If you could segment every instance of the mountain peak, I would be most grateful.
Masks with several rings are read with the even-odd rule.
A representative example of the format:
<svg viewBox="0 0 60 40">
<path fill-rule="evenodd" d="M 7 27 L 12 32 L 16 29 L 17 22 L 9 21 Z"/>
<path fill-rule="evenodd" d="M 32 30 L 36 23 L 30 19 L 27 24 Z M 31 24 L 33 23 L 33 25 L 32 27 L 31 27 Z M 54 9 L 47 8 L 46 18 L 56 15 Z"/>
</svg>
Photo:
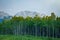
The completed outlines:
<svg viewBox="0 0 60 40">
<path fill-rule="evenodd" d="M 26 16 L 34 17 L 35 15 L 39 15 L 39 13 L 38 12 L 26 11 L 22 11 L 18 12 L 15 16 L 19 16 L 28 17 Z"/>
</svg>

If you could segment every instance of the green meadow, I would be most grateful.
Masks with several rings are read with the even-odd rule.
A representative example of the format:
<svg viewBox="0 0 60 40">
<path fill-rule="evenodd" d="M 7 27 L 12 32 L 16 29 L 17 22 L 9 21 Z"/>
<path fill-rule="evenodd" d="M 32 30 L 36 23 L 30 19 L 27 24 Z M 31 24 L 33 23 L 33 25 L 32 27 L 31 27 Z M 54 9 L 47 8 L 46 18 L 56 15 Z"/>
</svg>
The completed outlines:
<svg viewBox="0 0 60 40">
<path fill-rule="evenodd" d="M 39 37 L 35 36 L 23 35 L 0 35 L 0 40 L 60 40 L 60 38 L 56 38 L 48 37 Z"/>
</svg>

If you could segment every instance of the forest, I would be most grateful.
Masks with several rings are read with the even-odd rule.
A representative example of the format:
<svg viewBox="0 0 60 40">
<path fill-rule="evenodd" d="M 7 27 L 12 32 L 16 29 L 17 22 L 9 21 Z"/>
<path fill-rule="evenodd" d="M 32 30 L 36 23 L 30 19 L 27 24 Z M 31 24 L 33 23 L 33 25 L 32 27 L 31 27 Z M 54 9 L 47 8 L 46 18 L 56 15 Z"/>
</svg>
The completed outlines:
<svg viewBox="0 0 60 40">
<path fill-rule="evenodd" d="M 55 13 L 52 12 L 50 16 L 45 16 L 41 17 L 37 15 L 33 16 L 35 17 L 31 17 L 27 16 L 25 19 L 23 16 L 20 16 L 16 17 L 18 16 L 14 16 L 9 20 L 5 20 L 4 18 L 3 22 L 0 23 L 0 35 L 27 35 L 38 36 L 42 36 L 47 37 L 45 36 L 52 37 L 60 38 L 60 17 L 56 16 Z"/>
</svg>

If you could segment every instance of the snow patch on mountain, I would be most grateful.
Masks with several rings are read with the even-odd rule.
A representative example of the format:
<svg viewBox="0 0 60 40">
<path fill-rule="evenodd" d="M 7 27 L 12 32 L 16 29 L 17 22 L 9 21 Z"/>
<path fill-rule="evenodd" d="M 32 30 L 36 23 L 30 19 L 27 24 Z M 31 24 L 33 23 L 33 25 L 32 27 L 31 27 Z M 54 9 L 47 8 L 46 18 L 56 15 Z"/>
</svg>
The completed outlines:
<svg viewBox="0 0 60 40">
<path fill-rule="evenodd" d="M 20 11 L 22 12 L 18 12 L 15 16 L 19 16 L 28 17 L 26 16 L 34 17 L 35 15 L 39 15 L 39 13 L 38 12 L 26 11 Z"/>
</svg>

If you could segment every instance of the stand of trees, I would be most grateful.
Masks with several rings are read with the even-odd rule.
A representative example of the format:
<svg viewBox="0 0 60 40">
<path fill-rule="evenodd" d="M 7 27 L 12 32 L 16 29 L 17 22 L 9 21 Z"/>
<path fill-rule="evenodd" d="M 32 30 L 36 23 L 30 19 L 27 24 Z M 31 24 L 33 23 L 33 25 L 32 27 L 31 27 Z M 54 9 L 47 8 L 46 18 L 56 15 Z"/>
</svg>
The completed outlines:
<svg viewBox="0 0 60 40">
<path fill-rule="evenodd" d="M 16 16 L 12 17 L 13 18 L 9 20 L 5 20 L 1 23 L 0 24 L 0 34 L 6 35 L 5 34 L 19 35 L 28 35 L 41 36 L 54 37 L 60 37 L 60 17 L 56 17 L 54 13 L 51 13 L 51 16 L 45 16 L 41 17 L 37 15 L 34 17 L 33 18 L 28 16 L 25 18 L 21 16 L 17 17 Z"/>
</svg>

